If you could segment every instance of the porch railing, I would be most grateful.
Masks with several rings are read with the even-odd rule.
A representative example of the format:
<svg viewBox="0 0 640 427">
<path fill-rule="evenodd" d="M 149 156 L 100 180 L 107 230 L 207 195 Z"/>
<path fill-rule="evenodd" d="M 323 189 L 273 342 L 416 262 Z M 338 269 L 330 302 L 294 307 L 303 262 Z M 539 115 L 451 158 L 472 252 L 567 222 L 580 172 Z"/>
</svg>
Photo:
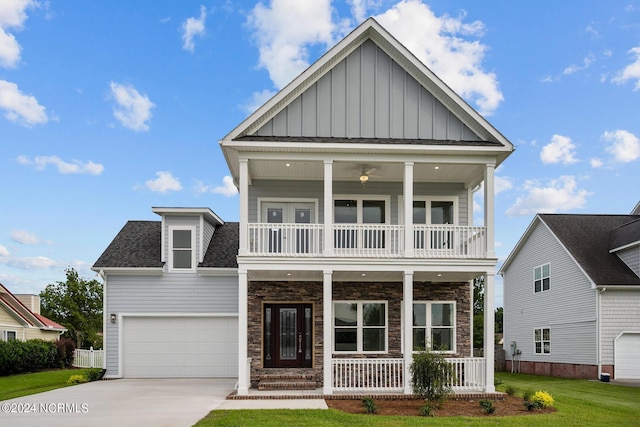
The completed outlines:
<svg viewBox="0 0 640 427">
<path fill-rule="evenodd" d="M 250 255 L 265 256 L 319 257 L 323 255 L 324 247 L 324 224 L 300 224 L 248 223 L 247 246 Z M 486 228 L 449 225 L 414 225 L 413 230 L 413 250 L 415 258 L 486 258 Z M 384 224 L 334 224 L 332 228 L 333 236 L 333 255 L 340 257 L 403 257 L 405 253 L 404 226 Z"/>
<path fill-rule="evenodd" d="M 385 392 L 400 392 L 404 390 L 404 380 L 403 376 L 404 366 L 404 359 L 398 358 L 386 358 L 384 359 L 333 359 L 333 390 L 340 392 L 356 391 Z M 483 391 L 485 387 L 485 358 L 448 358 L 446 360 L 453 366 L 453 373 L 448 385 L 453 392 Z"/>
<path fill-rule="evenodd" d="M 104 350 L 95 350 L 91 347 L 89 350 L 83 349 L 75 349 L 74 354 L 73 366 L 83 368 L 103 368 Z"/>
</svg>

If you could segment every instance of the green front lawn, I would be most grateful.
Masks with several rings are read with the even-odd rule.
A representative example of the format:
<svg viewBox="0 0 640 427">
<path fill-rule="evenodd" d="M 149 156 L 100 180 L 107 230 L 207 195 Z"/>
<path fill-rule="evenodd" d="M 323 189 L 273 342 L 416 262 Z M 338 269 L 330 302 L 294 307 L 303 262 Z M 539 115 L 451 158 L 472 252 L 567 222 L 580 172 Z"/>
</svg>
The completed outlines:
<svg viewBox="0 0 640 427">
<path fill-rule="evenodd" d="M 49 371 L 0 377 L 0 401 L 38 393 L 68 386 L 67 381 L 71 375 L 83 374 L 85 370 L 71 369 L 63 369 Z"/>
<path fill-rule="evenodd" d="M 554 398 L 557 412 L 550 414 L 513 417 L 486 416 L 471 418 L 455 417 L 447 418 L 398 417 L 347 414 L 334 410 L 263 410 L 213 411 L 206 417 L 197 423 L 195 427 L 222 426 L 268 426 L 281 427 L 285 425 L 308 426 L 336 426 L 341 425 L 374 427 L 379 426 L 456 426 L 464 425 L 481 426 L 503 425 L 508 426 L 617 426 L 632 425 L 640 420 L 640 388 L 627 387 L 593 381 L 565 379 L 520 374 L 496 373 L 496 379 L 502 381 L 498 391 L 504 391 L 507 385 L 514 387 L 522 392 L 527 389 L 548 391 Z"/>
</svg>

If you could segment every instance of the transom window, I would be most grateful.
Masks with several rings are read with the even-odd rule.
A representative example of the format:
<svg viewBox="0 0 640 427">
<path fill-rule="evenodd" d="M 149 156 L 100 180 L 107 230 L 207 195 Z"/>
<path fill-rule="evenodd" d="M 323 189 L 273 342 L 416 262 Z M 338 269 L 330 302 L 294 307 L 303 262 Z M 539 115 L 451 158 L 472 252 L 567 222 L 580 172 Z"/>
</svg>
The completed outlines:
<svg viewBox="0 0 640 427">
<path fill-rule="evenodd" d="M 550 286 L 550 264 L 545 264 L 534 268 L 534 292 L 536 293 L 545 291 L 549 290 Z"/>
<path fill-rule="evenodd" d="M 535 328 L 534 331 L 534 338 L 535 354 L 550 354 L 550 328 Z"/>
<path fill-rule="evenodd" d="M 440 302 L 429 301 L 425 302 L 414 302 L 413 307 L 413 344 L 414 350 L 419 351 L 430 349 L 434 351 L 447 352 L 455 352 L 456 338 L 456 327 L 455 302 Z"/>
<path fill-rule="evenodd" d="M 348 353 L 383 353 L 387 351 L 387 302 L 364 301 L 352 302 L 334 302 L 334 351 Z"/>
<path fill-rule="evenodd" d="M 194 243 L 195 227 L 172 227 L 170 230 L 170 245 L 171 249 L 170 262 L 170 270 L 192 270 L 195 266 L 195 252 Z"/>
</svg>

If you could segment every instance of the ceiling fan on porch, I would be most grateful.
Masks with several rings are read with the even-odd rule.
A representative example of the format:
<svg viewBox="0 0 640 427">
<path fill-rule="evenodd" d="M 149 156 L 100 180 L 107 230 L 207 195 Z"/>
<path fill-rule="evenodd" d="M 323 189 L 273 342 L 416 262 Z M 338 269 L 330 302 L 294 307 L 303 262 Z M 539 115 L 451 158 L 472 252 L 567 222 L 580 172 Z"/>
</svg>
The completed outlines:
<svg viewBox="0 0 640 427">
<path fill-rule="evenodd" d="M 356 170 L 360 173 L 359 178 L 360 183 L 364 186 L 368 181 L 370 177 L 375 175 L 371 175 L 379 168 L 368 165 L 362 165 L 361 167 Z"/>
</svg>

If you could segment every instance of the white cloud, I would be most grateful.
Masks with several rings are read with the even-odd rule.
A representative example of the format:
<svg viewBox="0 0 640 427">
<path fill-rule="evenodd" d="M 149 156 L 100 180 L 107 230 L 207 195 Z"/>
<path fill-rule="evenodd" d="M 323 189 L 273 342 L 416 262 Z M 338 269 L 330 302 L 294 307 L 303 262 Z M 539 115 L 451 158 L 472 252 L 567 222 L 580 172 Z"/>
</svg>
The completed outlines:
<svg viewBox="0 0 640 427">
<path fill-rule="evenodd" d="M 104 165 L 89 161 L 84 163 L 78 160 L 74 160 L 71 162 L 66 162 L 56 156 L 38 156 L 33 159 L 31 159 L 26 156 L 19 156 L 17 160 L 19 164 L 26 165 L 33 165 L 38 170 L 44 170 L 49 165 L 55 166 L 60 174 L 79 174 L 100 175 L 104 170 Z"/>
<path fill-rule="evenodd" d="M 308 57 L 308 47 L 317 44 L 329 45 L 333 41 L 334 33 L 337 29 L 332 20 L 332 9 L 330 0 L 303 1 L 297 0 L 271 0 L 269 7 L 259 2 L 252 10 L 248 18 L 248 23 L 254 30 L 254 36 L 259 48 L 259 67 L 267 70 L 272 81 L 279 90 L 309 66 Z"/>
<path fill-rule="evenodd" d="M 368 2 L 367 0 L 347 0 L 347 2 L 351 8 L 351 12 L 356 22 L 363 22 L 367 18 Z"/>
<path fill-rule="evenodd" d="M 554 134 L 551 139 L 551 142 L 543 147 L 540 154 L 540 157 L 543 163 L 547 164 L 551 163 L 554 164 L 559 163 L 568 164 L 572 164 L 578 161 L 575 157 L 575 150 L 576 146 L 572 142 L 571 138 L 562 135 Z"/>
<path fill-rule="evenodd" d="M 182 29 L 183 33 L 182 37 L 183 41 L 183 49 L 194 53 L 195 46 L 194 41 L 194 37 L 198 36 L 201 37 L 205 34 L 206 8 L 205 6 L 200 6 L 200 14 L 199 18 L 189 17 L 182 25 Z"/>
<path fill-rule="evenodd" d="M 590 163 L 592 168 L 600 168 L 604 166 L 604 162 L 600 159 L 598 158 L 592 158 L 590 161 Z"/>
<path fill-rule="evenodd" d="M 494 193 L 497 194 L 502 193 L 500 192 L 506 191 L 513 188 L 513 179 L 509 177 L 504 177 L 495 175 L 494 180 Z"/>
<path fill-rule="evenodd" d="M 606 151 L 612 154 L 616 162 L 626 163 L 634 161 L 640 158 L 640 139 L 633 134 L 625 130 L 617 130 L 613 131 L 605 131 L 601 138 L 608 144 L 606 148 Z"/>
<path fill-rule="evenodd" d="M 514 205 L 509 208 L 506 213 L 508 216 L 529 215 L 540 213 L 554 213 L 560 211 L 564 212 L 585 207 L 587 197 L 592 194 L 583 189 L 579 189 L 577 182 L 574 176 L 561 176 L 560 178 L 550 180 L 547 184 L 542 184 L 537 180 L 530 180 L 526 181 L 524 188 L 527 193 L 525 196 L 518 197 Z"/>
<path fill-rule="evenodd" d="M 482 37 L 485 25 L 480 21 L 464 23 L 464 14 L 456 18 L 446 15 L 436 16 L 429 6 L 418 0 L 403 0 L 387 11 L 375 18 L 436 74 L 454 90 L 464 98 L 476 104 L 481 114 L 488 115 L 495 111 L 504 99 L 495 74 L 482 70 L 482 63 L 487 47 L 475 39 L 466 39 L 470 37 Z"/>
<path fill-rule="evenodd" d="M 10 255 L 10 253 L 8 249 L 2 245 L 0 243 L 0 257 L 9 257 Z"/>
<path fill-rule="evenodd" d="M 213 187 L 205 184 L 199 181 L 197 183 L 195 189 L 197 193 L 210 193 L 219 194 L 223 195 L 227 197 L 232 197 L 238 194 L 238 191 L 234 184 L 231 176 L 223 176 L 223 182 L 221 186 L 217 186 Z"/>
<path fill-rule="evenodd" d="M 635 80 L 634 91 L 640 90 L 640 46 L 632 48 L 627 52 L 634 55 L 635 55 L 635 60 L 630 64 L 620 71 L 612 78 L 611 82 L 618 84 L 623 84 L 630 80 Z"/>
<path fill-rule="evenodd" d="M 47 122 L 48 118 L 44 107 L 40 105 L 35 97 L 23 94 L 15 83 L 9 82 L 4 80 L 0 80 L 0 109 L 5 110 L 4 116 L 9 120 L 28 127 L 38 124 L 43 124 Z"/>
<path fill-rule="evenodd" d="M 5 257 L 0 258 L 0 264 L 4 264 L 13 267 L 21 269 L 29 270 L 36 269 L 55 269 L 66 266 L 64 264 L 43 256 L 39 256 L 37 257 Z"/>
<path fill-rule="evenodd" d="M 48 244 L 52 244 L 54 242 L 40 239 L 36 234 L 29 232 L 25 230 L 17 229 L 13 229 L 10 234 L 10 239 L 17 243 L 28 245 Z"/>
<path fill-rule="evenodd" d="M 156 105 L 150 101 L 147 95 L 142 95 L 131 85 L 120 84 L 115 82 L 110 82 L 111 95 L 117 104 L 113 110 L 114 117 L 119 120 L 122 125 L 134 131 L 145 131 L 149 130 L 149 121 L 152 115 L 151 111 Z"/>
<path fill-rule="evenodd" d="M 590 54 L 583 59 L 583 64 L 581 65 L 573 64 L 565 69 L 562 74 L 565 75 L 569 75 L 574 73 L 588 68 L 592 65 L 595 60 L 595 57 L 591 54 Z"/>
<path fill-rule="evenodd" d="M 173 177 L 172 173 L 165 171 L 160 171 L 156 173 L 157 178 L 153 180 L 147 180 L 145 183 L 145 187 L 150 190 L 156 192 L 165 193 L 171 191 L 178 191 L 182 190 L 182 186 L 177 178 Z"/>
<path fill-rule="evenodd" d="M 18 30 L 22 30 L 24 22 L 27 18 L 26 9 L 35 7 L 38 4 L 32 0 L 2 0 L 0 3 L 0 66 L 7 68 L 13 68 L 19 63 L 21 54 L 21 48 L 14 35 L 9 32 L 8 29 Z"/>
<path fill-rule="evenodd" d="M 244 111 L 249 115 L 255 111 L 265 103 L 278 92 L 266 89 L 259 92 L 253 92 L 249 101 L 249 102 L 241 106 Z"/>
</svg>

